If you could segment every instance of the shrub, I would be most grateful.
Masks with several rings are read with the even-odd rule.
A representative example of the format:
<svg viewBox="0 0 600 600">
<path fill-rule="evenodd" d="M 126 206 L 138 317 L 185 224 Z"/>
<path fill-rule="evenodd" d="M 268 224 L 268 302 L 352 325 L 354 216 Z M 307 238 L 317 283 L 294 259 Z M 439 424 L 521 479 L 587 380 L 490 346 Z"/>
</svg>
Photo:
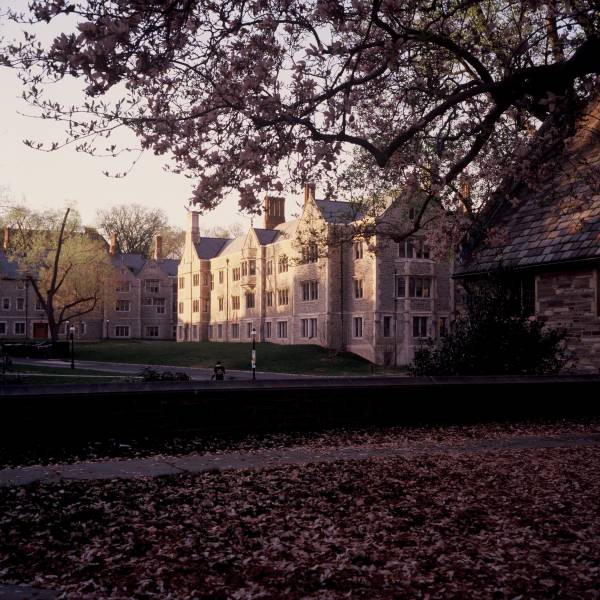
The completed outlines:
<svg viewBox="0 0 600 600">
<path fill-rule="evenodd" d="M 431 339 L 415 352 L 415 357 L 409 368 L 411 373 L 417 375 L 483 375 L 506 374 L 546 374 L 559 372 L 565 363 L 565 353 L 563 347 L 566 332 L 545 327 L 543 322 L 527 316 L 515 306 L 514 298 L 498 281 L 479 285 L 476 293 L 469 297 L 465 313 L 459 316 L 453 323 L 452 332 L 435 344 Z"/>
</svg>

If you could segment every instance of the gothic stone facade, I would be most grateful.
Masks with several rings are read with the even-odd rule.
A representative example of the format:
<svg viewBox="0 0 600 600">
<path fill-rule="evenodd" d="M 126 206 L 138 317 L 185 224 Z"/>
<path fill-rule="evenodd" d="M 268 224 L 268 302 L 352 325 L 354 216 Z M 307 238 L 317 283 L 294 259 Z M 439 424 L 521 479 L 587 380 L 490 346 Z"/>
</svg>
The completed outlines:
<svg viewBox="0 0 600 600">
<path fill-rule="evenodd" d="M 462 282 L 474 280 L 501 267 L 504 273 L 509 274 L 527 296 L 525 304 L 530 306 L 532 315 L 554 328 L 565 329 L 567 333 L 568 369 L 587 373 L 599 373 L 600 367 L 600 101 L 596 101 L 584 109 L 576 122 L 574 133 L 565 140 L 565 145 L 546 160 L 553 162 L 541 166 L 551 175 L 543 187 L 532 191 L 526 183 L 516 183 L 510 191 L 511 201 L 506 200 L 502 195 L 498 198 L 488 226 L 504 233 L 503 239 L 482 241 L 463 255 L 456 274 Z"/>
<path fill-rule="evenodd" d="M 265 227 L 252 229 L 234 240 L 200 237 L 198 212 L 190 211 L 184 252 L 178 271 L 178 341 L 250 341 L 254 329 L 257 341 L 285 344 L 313 344 L 354 352 L 374 362 L 400 365 L 411 361 L 415 347 L 429 337 L 437 337 L 448 325 L 451 303 L 451 288 L 448 268 L 432 261 L 418 239 L 397 244 L 386 238 L 344 240 L 343 233 L 357 217 L 348 203 L 314 199 L 314 190 L 307 186 L 302 214 L 298 220 L 284 222 L 284 198 L 265 198 Z M 339 242 L 331 243 L 333 230 L 343 234 L 334 237 Z M 401 210 L 396 205 L 388 211 Z"/>
</svg>

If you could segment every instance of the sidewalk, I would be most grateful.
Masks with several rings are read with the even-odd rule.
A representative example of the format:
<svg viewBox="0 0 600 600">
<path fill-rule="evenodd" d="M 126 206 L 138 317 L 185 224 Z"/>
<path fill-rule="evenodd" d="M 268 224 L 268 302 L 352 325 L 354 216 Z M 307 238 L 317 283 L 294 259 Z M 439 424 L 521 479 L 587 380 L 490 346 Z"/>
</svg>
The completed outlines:
<svg viewBox="0 0 600 600">
<path fill-rule="evenodd" d="M 311 463 L 328 463 L 338 461 L 356 461 L 379 458 L 394 457 L 414 458 L 418 456 L 440 454 L 476 454 L 502 451 L 591 446 L 600 448 L 600 433 L 538 436 L 517 436 L 455 444 L 443 444 L 417 443 L 403 447 L 380 445 L 317 448 L 305 446 L 244 452 L 237 452 L 164 457 L 156 456 L 148 458 L 76 463 L 4 469 L 0 471 L 0 487 L 22 486 L 34 483 L 50 483 L 65 480 L 81 481 L 123 478 L 128 479 L 213 471 L 247 469 L 270 469 L 290 465 L 305 465 Z"/>
</svg>

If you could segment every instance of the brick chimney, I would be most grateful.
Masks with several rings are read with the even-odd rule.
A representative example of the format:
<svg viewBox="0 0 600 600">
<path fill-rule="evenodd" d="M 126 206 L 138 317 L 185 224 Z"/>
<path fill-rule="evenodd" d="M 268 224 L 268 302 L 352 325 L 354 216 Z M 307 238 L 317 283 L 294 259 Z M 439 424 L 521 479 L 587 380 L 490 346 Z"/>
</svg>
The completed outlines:
<svg viewBox="0 0 600 600">
<path fill-rule="evenodd" d="M 10 231 L 9 227 L 4 227 L 3 238 L 3 249 L 6 253 L 8 251 L 10 242 Z"/>
<path fill-rule="evenodd" d="M 163 258 L 163 238 L 161 235 L 157 235 L 155 239 L 154 260 L 159 261 Z"/>
<path fill-rule="evenodd" d="M 285 199 L 282 197 L 275 197 L 266 195 L 264 201 L 264 229 L 273 229 L 278 225 L 285 222 Z"/>
<path fill-rule="evenodd" d="M 117 235 L 116 233 L 112 233 L 110 237 L 109 251 L 110 255 L 114 256 L 117 252 Z"/>
<path fill-rule="evenodd" d="M 306 183 L 304 186 L 304 203 L 305 207 L 306 205 L 311 197 L 314 201 L 315 199 L 316 189 L 316 185 L 313 183 Z"/>
<path fill-rule="evenodd" d="M 198 242 L 200 237 L 199 218 L 199 212 L 192 209 L 188 211 L 188 233 L 191 237 L 191 241 L 194 243 Z"/>
</svg>

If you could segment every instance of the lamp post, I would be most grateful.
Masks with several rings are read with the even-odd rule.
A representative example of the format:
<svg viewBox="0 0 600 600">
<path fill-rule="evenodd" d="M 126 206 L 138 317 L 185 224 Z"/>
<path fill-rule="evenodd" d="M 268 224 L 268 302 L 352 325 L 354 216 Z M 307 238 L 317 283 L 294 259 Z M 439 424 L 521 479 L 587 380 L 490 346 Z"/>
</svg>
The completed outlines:
<svg viewBox="0 0 600 600">
<path fill-rule="evenodd" d="M 252 338 L 252 352 L 251 357 L 252 377 L 253 383 L 256 379 L 256 330 L 254 325 L 251 332 Z"/>
<path fill-rule="evenodd" d="M 108 342 L 109 338 L 109 334 L 110 332 L 109 328 L 110 324 L 110 320 L 108 319 L 106 319 L 106 339 Z"/>
<path fill-rule="evenodd" d="M 74 356 L 74 333 L 75 329 L 72 325 L 69 330 L 69 333 L 71 345 L 71 369 L 75 369 Z"/>
</svg>

